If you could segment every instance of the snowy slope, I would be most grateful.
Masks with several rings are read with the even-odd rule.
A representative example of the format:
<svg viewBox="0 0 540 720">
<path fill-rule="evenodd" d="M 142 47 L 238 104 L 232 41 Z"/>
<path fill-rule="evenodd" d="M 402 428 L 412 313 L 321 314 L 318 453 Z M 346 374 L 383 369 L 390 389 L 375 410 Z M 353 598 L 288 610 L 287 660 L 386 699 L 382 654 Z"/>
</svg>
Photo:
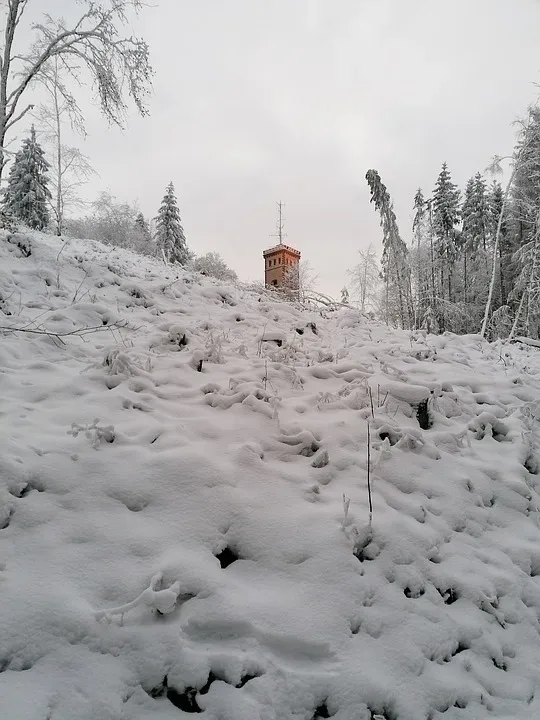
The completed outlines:
<svg viewBox="0 0 540 720">
<path fill-rule="evenodd" d="M 429 336 L 393 331 L 345 309 L 323 316 L 251 292 L 171 270 L 143 258 L 96 244 L 32 235 L 31 255 L 2 236 L 0 247 L 0 326 L 48 330 L 58 336 L 0 331 L 0 717 L 12 720 L 181 720 L 196 712 L 207 720 L 369 720 L 540 718 L 540 547 L 537 444 L 540 412 L 540 365 L 538 349 L 488 345 L 475 336 Z M 367 431 L 369 421 L 374 513 L 370 538 L 367 487 Z M 143 602 L 123 614 L 99 613 L 135 600 L 154 581 Z M 64 334 L 83 328 L 97 329 L 81 337 Z M 343 495 L 351 504 L 345 517 Z"/>
</svg>

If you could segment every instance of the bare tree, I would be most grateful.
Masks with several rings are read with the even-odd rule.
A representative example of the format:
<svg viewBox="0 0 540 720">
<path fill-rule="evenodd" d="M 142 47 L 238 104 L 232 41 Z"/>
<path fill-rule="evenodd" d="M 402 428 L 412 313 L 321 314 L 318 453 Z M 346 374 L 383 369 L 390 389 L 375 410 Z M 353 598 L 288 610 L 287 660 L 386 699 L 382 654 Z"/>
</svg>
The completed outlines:
<svg viewBox="0 0 540 720">
<path fill-rule="evenodd" d="M 68 120 L 72 128 L 85 135 L 84 120 L 80 109 L 75 99 L 65 86 L 59 71 L 59 60 L 56 56 L 51 63 L 45 67 L 39 78 L 47 92 L 49 103 L 40 105 L 34 114 L 40 125 L 42 140 L 51 147 L 54 158 L 49 174 L 52 187 L 52 195 L 51 208 L 55 223 L 57 236 L 61 236 L 64 228 L 64 218 L 67 210 L 73 210 L 83 205 L 79 195 L 79 190 L 95 172 L 91 166 L 89 159 L 77 147 L 65 145 L 62 141 L 65 121 Z"/>
<path fill-rule="evenodd" d="M 67 224 L 70 235 L 81 238 L 93 239 L 106 244 L 129 248 L 132 244 L 133 238 L 136 233 L 135 220 L 138 212 L 138 208 L 126 202 L 120 202 L 110 192 L 102 191 L 91 205 L 91 212 L 86 217 L 68 220 Z"/>
<path fill-rule="evenodd" d="M 381 283 L 380 272 L 380 268 L 376 253 L 371 242 L 366 250 L 359 250 L 358 253 L 360 258 L 358 263 L 352 268 L 348 272 L 351 278 L 351 287 L 354 292 L 353 296 L 358 301 L 361 312 L 374 308 L 378 301 L 378 290 Z"/>
<path fill-rule="evenodd" d="M 201 274 L 225 281 L 230 282 L 237 280 L 237 274 L 233 269 L 228 266 L 222 256 L 216 252 L 209 252 L 204 255 L 199 256 L 194 259 L 192 265 L 193 269 Z"/>
<path fill-rule="evenodd" d="M 308 297 L 309 293 L 313 291 L 317 285 L 319 280 L 319 274 L 313 268 L 308 260 L 301 260 L 297 265 L 292 265 L 286 270 L 283 281 L 282 286 L 288 293 L 294 293 L 300 302 L 305 302 Z"/>
<path fill-rule="evenodd" d="M 6 135 L 33 107 L 32 103 L 22 106 L 22 101 L 34 81 L 57 59 L 78 84 L 84 70 L 90 74 L 104 115 L 110 122 L 121 126 L 126 115 L 125 93 L 129 95 L 142 115 L 147 113 L 145 103 L 152 74 L 147 44 L 144 40 L 132 37 L 122 38 L 118 29 L 127 24 L 130 10 L 139 11 L 143 0 L 82 0 L 85 11 L 73 25 L 69 25 L 62 19 L 45 14 L 40 22 L 32 25 L 35 35 L 34 43 L 26 53 L 15 52 L 14 42 L 24 14 L 31 0 L 4 0 L 7 4 L 7 16 L 4 31 L 4 42 L 0 49 L 0 178 L 6 163 Z"/>
</svg>

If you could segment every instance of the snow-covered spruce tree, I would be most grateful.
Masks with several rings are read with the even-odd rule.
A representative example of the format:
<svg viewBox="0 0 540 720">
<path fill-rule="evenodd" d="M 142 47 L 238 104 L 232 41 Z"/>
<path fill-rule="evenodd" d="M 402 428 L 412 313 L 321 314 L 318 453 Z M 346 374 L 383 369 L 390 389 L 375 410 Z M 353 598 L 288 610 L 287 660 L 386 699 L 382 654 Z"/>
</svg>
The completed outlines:
<svg viewBox="0 0 540 720">
<path fill-rule="evenodd" d="M 47 227 L 49 220 L 48 204 L 51 198 L 51 194 L 48 185 L 49 180 L 47 174 L 50 165 L 45 158 L 43 151 L 36 139 L 35 127 L 32 125 L 30 137 L 25 139 L 11 166 L 7 186 L 4 197 L 4 206 L 6 211 L 10 213 L 32 229 L 41 230 Z"/>
<path fill-rule="evenodd" d="M 453 266 L 458 254 L 458 249 L 456 227 L 460 219 L 460 193 L 456 185 L 452 181 L 446 162 L 442 166 L 433 194 L 433 218 L 436 243 L 435 248 L 440 265 L 440 288 L 441 296 L 444 300 L 447 289 L 447 298 L 451 303 L 453 299 L 452 285 L 453 281 Z"/>
<path fill-rule="evenodd" d="M 135 218 L 134 224 L 136 232 L 143 238 L 149 241 L 151 240 L 151 235 L 148 222 L 144 216 L 142 212 L 138 212 Z"/>
<path fill-rule="evenodd" d="M 434 254 L 432 229 L 430 220 L 431 202 L 426 200 L 420 187 L 415 194 L 413 206 L 414 214 L 412 228 L 414 237 L 413 241 L 414 273 L 415 295 L 414 301 L 415 313 L 415 328 L 425 326 L 424 318 L 432 316 L 436 303 Z"/>
<path fill-rule="evenodd" d="M 371 199 L 380 215 L 380 222 L 383 232 L 383 250 L 381 262 L 382 270 L 382 278 L 385 285 L 384 300 L 386 321 L 397 324 L 403 328 L 408 329 L 412 327 L 414 320 L 408 250 L 406 245 L 400 236 L 396 218 L 390 196 L 377 171 L 369 169 L 365 176 L 371 192 Z"/>
<path fill-rule="evenodd" d="M 167 262 L 185 265 L 190 261 L 191 255 L 188 249 L 181 221 L 173 183 L 171 182 L 167 187 L 163 200 L 156 219 L 156 231 L 155 238 L 159 249 L 162 253 L 164 258 Z"/>
<path fill-rule="evenodd" d="M 463 330 L 472 331 L 478 326 L 486 299 L 489 282 L 489 259 L 488 254 L 491 237 L 491 213 L 485 180 L 479 172 L 467 182 L 462 212 L 463 223 L 460 246 L 463 263 L 463 283 L 456 295 L 465 305 L 467 322 Z"/>
</svg>

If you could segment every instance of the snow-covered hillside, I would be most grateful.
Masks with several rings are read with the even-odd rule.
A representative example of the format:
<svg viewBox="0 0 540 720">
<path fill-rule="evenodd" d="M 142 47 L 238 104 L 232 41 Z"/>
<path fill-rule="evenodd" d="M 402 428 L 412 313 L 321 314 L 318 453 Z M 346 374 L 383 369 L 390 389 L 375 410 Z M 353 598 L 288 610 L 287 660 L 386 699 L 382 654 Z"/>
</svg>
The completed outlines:
<svg viewBox="0 0 540 720">
<path fill-rule="evenodd" d="M 540 717 L 540 547 L 537 443 L 540 412 L 540 350 L 483 344 L 478 337 L 433 336 L 393 331 L 345 308 L 324 317 L 246 290 L 220 285 L 96 243 L 32 235 L 31 246 L 0 238 L 0 469 L 0 717 L 12 720 L 180 720 L 195 712 L 207 720 L 417 720 Z M 373 523 L 370 537 L 367 483 L 369 422 Z M 9 328 L 49 331 L 50 335 L 5 331 Z M 113 611 L 141 596 L 135 607 Z M 65 334 L 91 328 L 82 336 Z"/>
</svg>

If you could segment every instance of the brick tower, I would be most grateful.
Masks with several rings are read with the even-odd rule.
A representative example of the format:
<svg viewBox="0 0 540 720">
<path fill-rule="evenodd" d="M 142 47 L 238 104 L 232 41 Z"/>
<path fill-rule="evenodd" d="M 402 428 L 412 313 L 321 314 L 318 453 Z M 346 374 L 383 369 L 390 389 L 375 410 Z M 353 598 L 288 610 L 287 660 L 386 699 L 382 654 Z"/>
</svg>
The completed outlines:
<svg viewBox="0 0 540 720">
<path fill-rule="evenodd" d="M 276 235 L 279 240 L 278 244 L 264 251 L 263 255 L 265 263 L 265 286 L 268 288 L 280 288 L 298 291 L 299 287 L 299 264 L 301 255 L 300 251 L 283 243 L 284 234 L 283 231 L 283 219 L 282 212 L 283 204 L 278 202 L 279 216 Z"/>
</svg>

